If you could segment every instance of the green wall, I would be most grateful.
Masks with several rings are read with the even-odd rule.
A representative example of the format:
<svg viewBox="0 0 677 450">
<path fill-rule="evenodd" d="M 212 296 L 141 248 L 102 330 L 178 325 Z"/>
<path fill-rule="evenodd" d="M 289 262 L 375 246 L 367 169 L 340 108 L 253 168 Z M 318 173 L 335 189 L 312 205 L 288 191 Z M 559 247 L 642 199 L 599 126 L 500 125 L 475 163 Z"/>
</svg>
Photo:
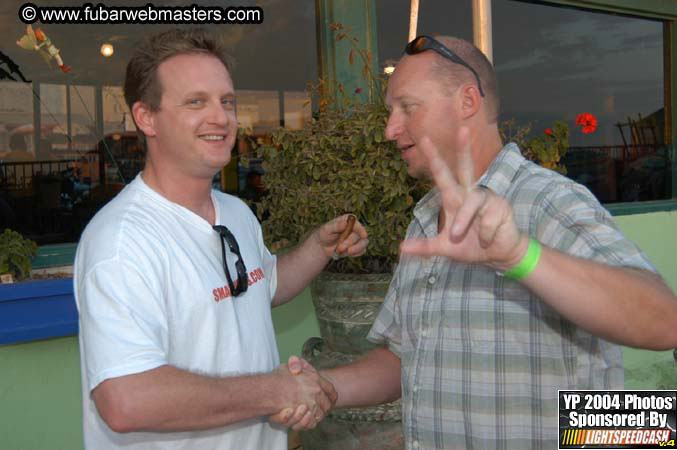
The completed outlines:
<svg viewBox="0 0 677 450">
<path fill-rule="evenodd" d="M 615 218 L 617 222 L 625 234 L 642 248 L 673 290 L 677 292 L 677 239 L 675 235 L 677 228 L 677 212 L 660 212 L 656 213 L 621 216 Z M 626 389 L 644 389 L 658 387 L 677 389 L 677 368 L 671 351 L 659 352 L 624 348 L 625 370 L 626 379 L 625 384 Z"/>
<path fill-rule="evenodd" d="M 0 435 L 0 450 L 77 450 L 82 448 L 80 380 L 77 337 L 66 337 L 29 343 L 0 346 Z M 677 239 L 673 239 L 673 230 L 677 230 L 677 212 L 661 212 L 648 214 L 617 217 L 617 221 L 625 233 L 646 252 L 673 289 L 677 289 L 677 264 L 673 263 L 677 250 Z M 274 310 L 273 319 L 277 333 L 281 360 L 285 361 L 292 354 L 300 354 L 302 345 L 309 336 L 320 336 L 308 288 L 293 302 Z M 660 386 L 677 389 L 677 372 L 670 352 L 657 352 L 625 348 L 624 353 L 626 361 L 626 389 L 648 389 Z"/>
<path fill-rule="evenodd" d="M 273 320 L 276 332 L 281 362 L 284 363 L 292 355 L 300 355 L 303 343 L 310 337 L 316 336 L 320 336 L 319 328 L 317 322 L 314 312 L 309 288 L 307 288 L 293 301 L 273 310 Z"/>
<path fill-rule="evenodd" d="M 80 371 L 78 342 L 77 335 L 33 342 L 0 346 L 0 450 L 82 450 Z M 310 336 L 320 336 L 308 288 L 292 302 L 273 311 L 273 318 L 279 344 L 281 361 L 286 361 L 291 354 L 300 354 L 303 342 Z"/>
<path fill-rule="evenodd" d="M 77 337 L 67 337 L 22 344 L 0 345 L 0 450 L 77 450 L 82 448 L 80 375 Z"/>
<path fill-rule="evenodd" d="M 616 221 L 627 237 L 639 245 L 646 253 L 673 290 L 677 291 L 677 212 L 672 211 L 646 214 L 640 214 L 614 217 Z"/>
</svg>

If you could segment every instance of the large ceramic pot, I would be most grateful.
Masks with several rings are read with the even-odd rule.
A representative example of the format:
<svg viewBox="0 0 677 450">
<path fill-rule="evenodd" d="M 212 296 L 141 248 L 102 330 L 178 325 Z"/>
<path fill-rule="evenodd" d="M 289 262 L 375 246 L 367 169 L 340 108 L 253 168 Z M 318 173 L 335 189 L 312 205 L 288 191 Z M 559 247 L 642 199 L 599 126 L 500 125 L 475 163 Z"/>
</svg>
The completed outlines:
<svg viewBox="0 0 677 450">
<path fill-rule="evenodd" d="M 322 338 L 311 338 L 305 343 L 302 354 L 319 371 L 348 363 L 377 346 L 365 340 L 383 301 L 391 278 L 390 274 L 368 274 L 363 275 L 322 273 L 311 285 L 311 293 Z M 365 408 L 348 408 L 332 410 L 329 414 L 315 429 L 300 433 L 302 448 L 306 450 L 398 450 L 405 449 L 401 426 L 401 408 L 399 400 L 388 404 Z"/>
<path fill-rule="evenodd" d="M 316 315 L 324 345 L 328 350 L 353 355 L 363 354 L 377 346 L 367 341 L 366 337 L 377 315 L 385 297 L 392 274 L 338 274 L 323 272 L 311 284 L 311 293 Z"/>
</svg>

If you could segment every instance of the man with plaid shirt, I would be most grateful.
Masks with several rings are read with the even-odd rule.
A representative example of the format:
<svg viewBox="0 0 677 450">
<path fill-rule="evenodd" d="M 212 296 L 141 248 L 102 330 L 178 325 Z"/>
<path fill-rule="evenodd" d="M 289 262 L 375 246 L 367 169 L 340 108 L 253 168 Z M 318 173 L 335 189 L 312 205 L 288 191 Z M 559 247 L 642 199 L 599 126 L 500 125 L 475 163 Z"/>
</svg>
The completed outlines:
<svg viewBox="0 0 677 450">
<path fill-rule="evenodd" d="M 471 44 L 457 38 L 420 36 L 410 43 L 389 82 L 387 100 L 390 113 L 385 137 L 395 141 L 412 177 L 431 177 L 437 186 L 418 203 L 401 250 L 402 255 L 383 306 L 368 338 L 385 345 L 354 364 L 323 372 L 338 390 L 337 407 L 376 404 L 402 397 L 403 429 L 407 449 L 549 449 L 557 447 L 557 389 L 623 389 L 623 371 L 620 344 L 653 349 L 669 349 L 677 346 L 677 300 L 643 253 L 619 231 L 609 214 L 585 187 L 524 159 L 515 143 L 503 145 L 497 127 L 499 104 L 495 72 L 489 61 Z M 299 414 L 288 412 L 286 424 L 297 428 L 304 426 Z"/>
</svg>

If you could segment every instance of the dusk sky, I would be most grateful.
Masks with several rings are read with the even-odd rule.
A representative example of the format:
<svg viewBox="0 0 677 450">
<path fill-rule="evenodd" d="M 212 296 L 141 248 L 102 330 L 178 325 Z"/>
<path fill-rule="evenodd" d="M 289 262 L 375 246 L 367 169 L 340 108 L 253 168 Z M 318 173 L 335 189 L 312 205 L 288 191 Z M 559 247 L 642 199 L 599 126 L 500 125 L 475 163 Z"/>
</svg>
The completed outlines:
<svg viewBox="0 0 677 450">
<path fill-rule="evenodd" d="M 600 129 L 593 135 L 582 135 L 579 130 L 572 130 L 571 145 L 619 144 L 620 138 L 614 122 L 639 114 L 646 116 L 661 108 L 663 101 L 662 22 L 505 0 L 493 0 L 494 61 L 498 74 L 503 106 L 503 118 L 537 121 L 535 131 L 541 131 L 558 119 L 568 121 L 572 127 L 576 114 L 588 111 L 600 119 Z M 223 25 L 216 28 L 231 44 L 237 64 L 234 73 L 236 89 L 263 90 L 303 90 L 307 81 L 315 79 L 317 74 L 314 0 L 262 0 L 255 1 L 197 1 L 201 5 L 260 5 L 265 13 L 264 23 L 259 25 Z M 18 19 L 17 12 L 23 1 L 9 0 L 0 5 L 0 27 L 3 31 L 0 49 L 16 61 L 28 78 L 53 83 L 92 84 L 121 85 L 129 52 L 144 33 L 169 28 L 164 25 L 43 25 L 43 29 L 59 49 L 66 64 L 73 66 L 72 72 L 65 75 L 49 68 L 38 56 L 20 48 L 14 43 L 25 31 L 25 25 Z M 436 1 L 420 0 L 419 34 L 448 34 L 472 40 L 471 0 Z M 407 38 L 410 0 L 376 0 L 379 53 L 380 61 L 399 58 Z M 37 6 L 79 6 L 84 3 L 71 0 L 38 1 Z M 105 59 L 99 53 L 99 47 L 106 41 L 116 46 L 113 58 Z M 107 6 L 142 6 L 148 1 L 127 0 L 123 2 L 105 2 Z M 158 4 L 168 6 L 186 3 L 166 1 Z"/>
</svg>

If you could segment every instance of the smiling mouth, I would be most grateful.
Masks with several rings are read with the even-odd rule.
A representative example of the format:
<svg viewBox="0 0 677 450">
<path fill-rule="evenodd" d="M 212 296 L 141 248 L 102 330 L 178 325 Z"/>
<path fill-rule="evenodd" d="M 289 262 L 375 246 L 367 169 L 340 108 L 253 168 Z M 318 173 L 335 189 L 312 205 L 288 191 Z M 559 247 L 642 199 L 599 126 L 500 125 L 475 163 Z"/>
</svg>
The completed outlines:
<svg viewBox="0 0 677 450">
<path fill-rule="evenodd" d="M 210 141 L 221 141 L 225 140 L 226 137 L 222 135 L 203 135 L 198 137 L 201 138 L 199 139 Z"/>
</svg>

